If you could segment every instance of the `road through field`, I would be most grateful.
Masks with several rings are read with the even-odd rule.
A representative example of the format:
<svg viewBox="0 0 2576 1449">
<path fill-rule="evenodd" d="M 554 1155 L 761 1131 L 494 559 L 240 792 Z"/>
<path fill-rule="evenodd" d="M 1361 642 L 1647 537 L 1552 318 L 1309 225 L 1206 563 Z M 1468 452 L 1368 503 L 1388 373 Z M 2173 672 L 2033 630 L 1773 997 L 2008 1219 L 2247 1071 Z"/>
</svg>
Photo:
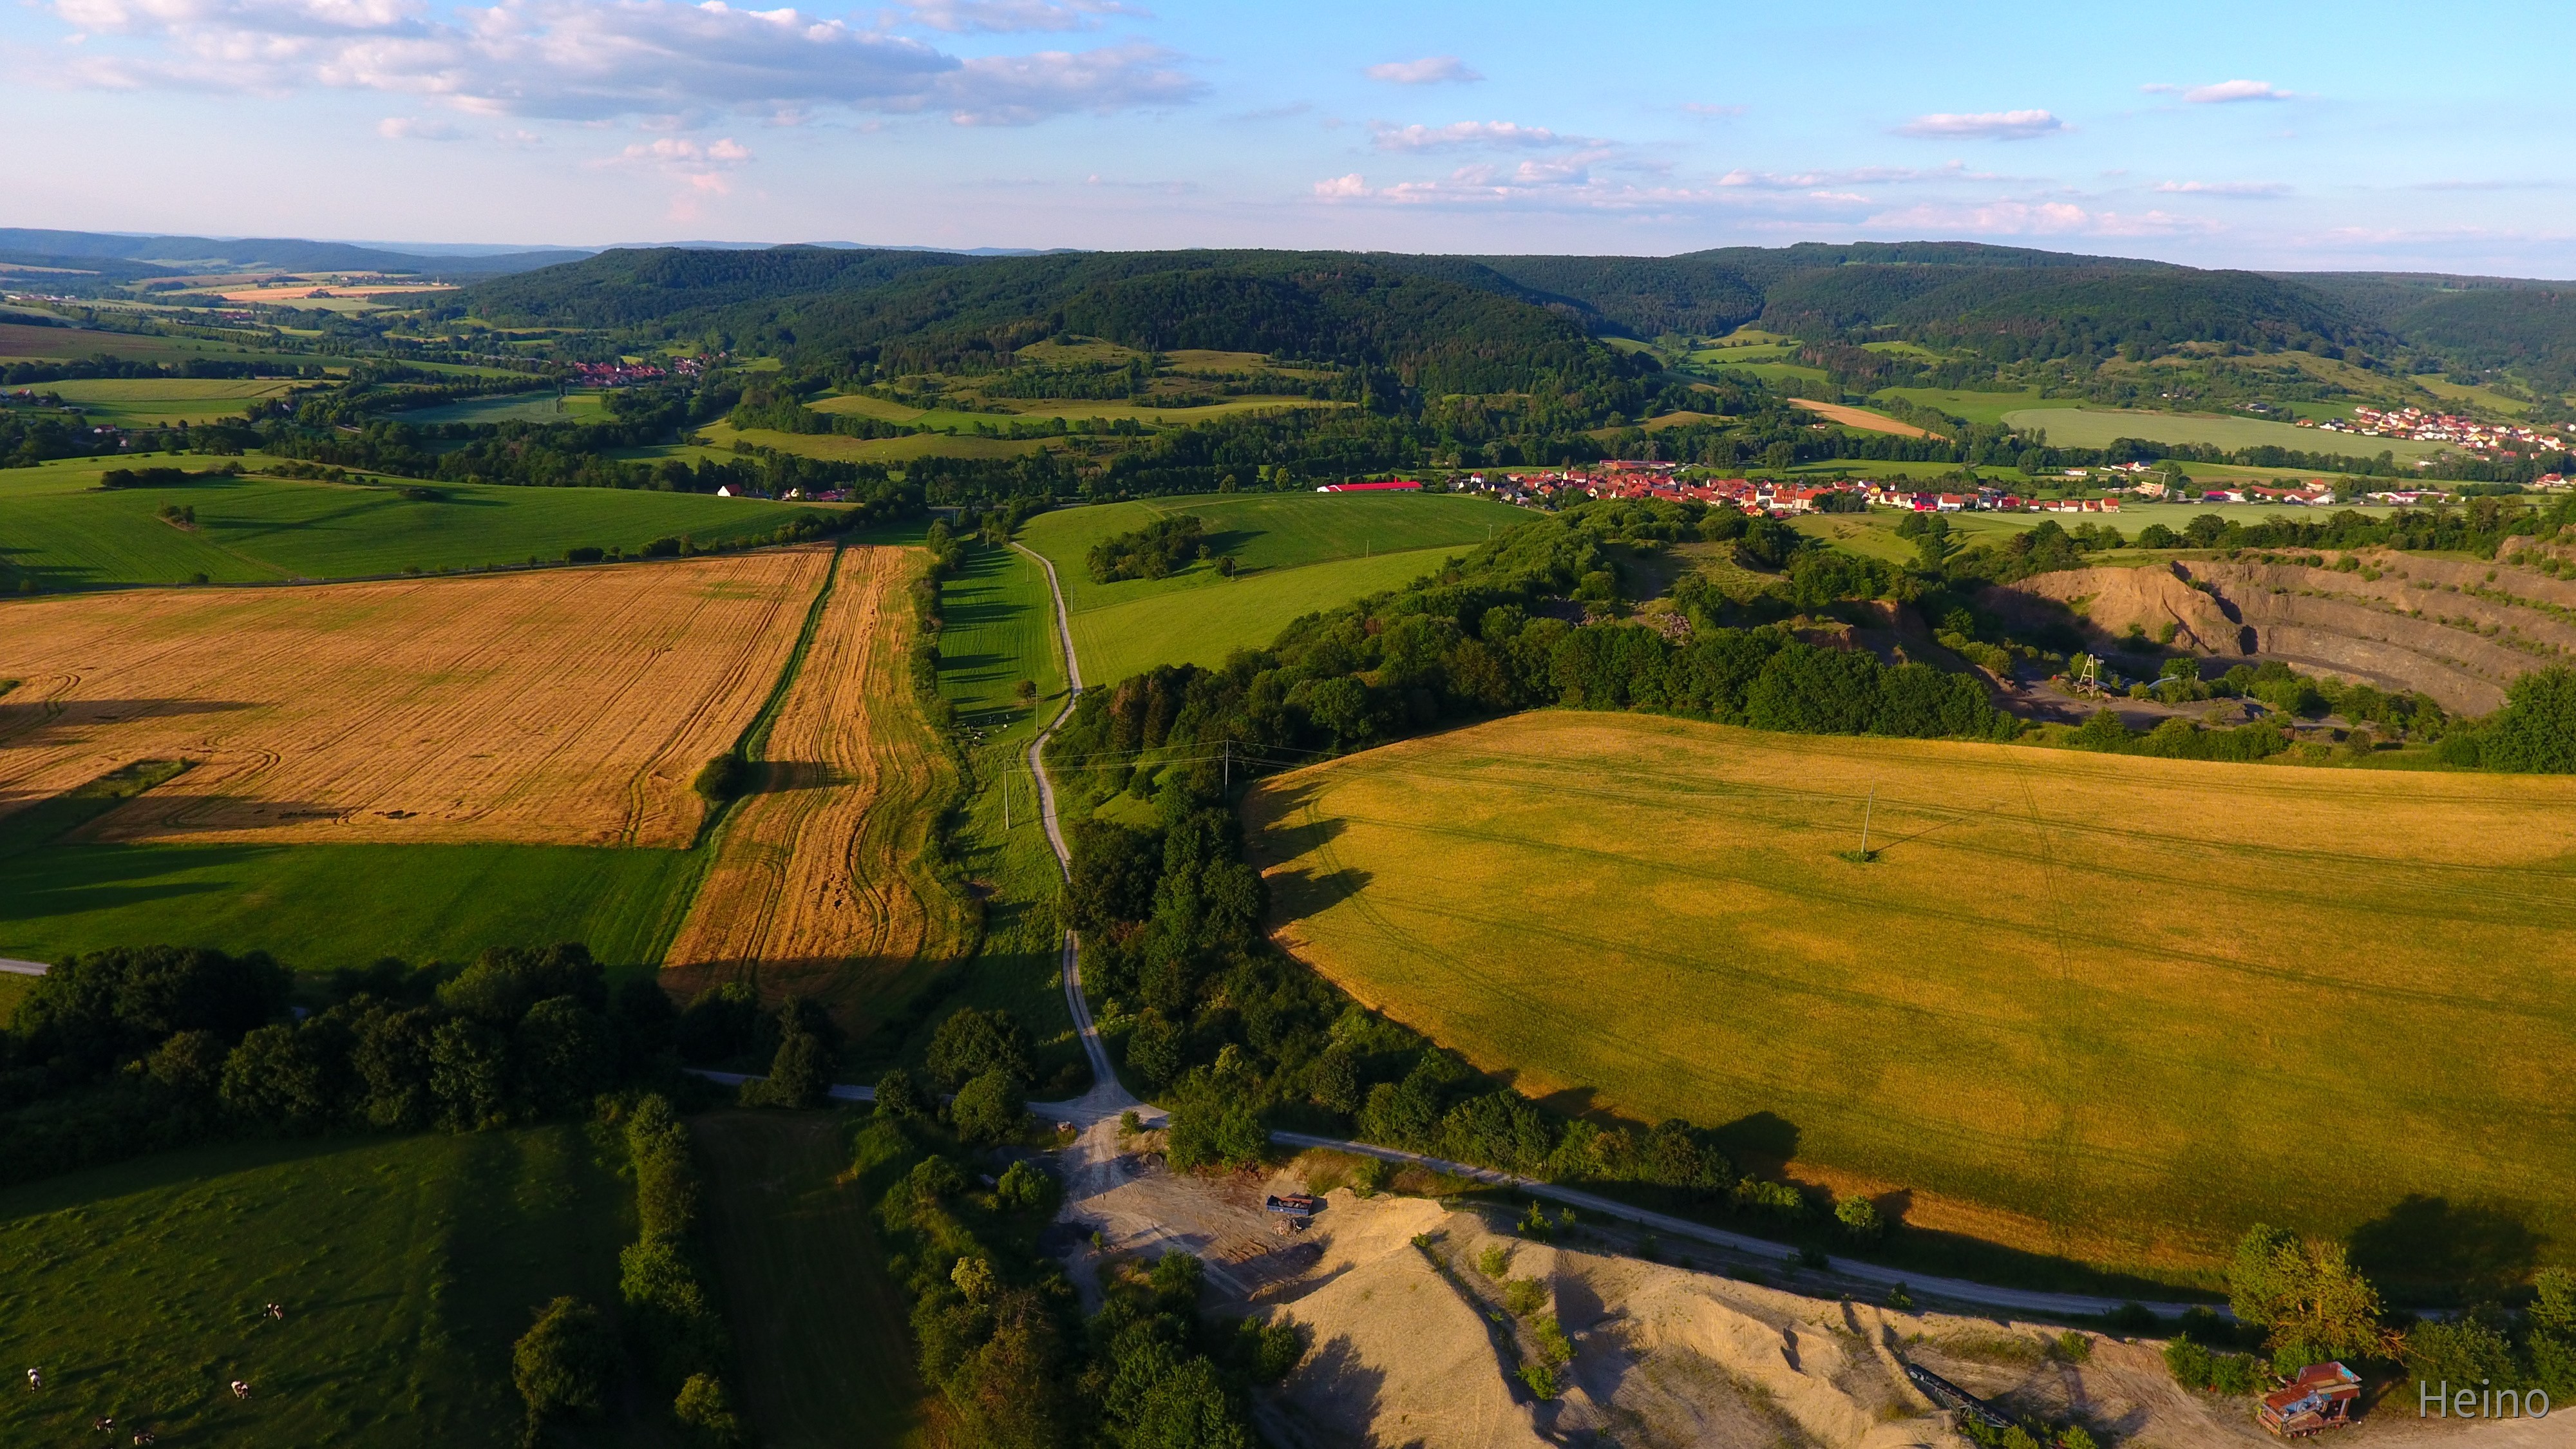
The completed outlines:
<svg viewBox="0 0 2576 1449">
<path fill-rule="evenodd" d="M 934 972 L 954 958 L 967 933 L 962 906 L 929 869 L 931 814 L 948 789 L 953 769 L 924 720 L 905 674 L 916 629 L 904 590 L 921 566 L 917 550 L 856 545 L 843 549 L 817 624 L 760 750 L 758 789 L 736 804 L 718 830 L 714 861 L 666 960 L 672 986 L 690 992 L 724 980 L 749 980 L 772 1002 L 793 993 L 820 1002 L 863 1032 L 901 982 Z"/>
</svg>

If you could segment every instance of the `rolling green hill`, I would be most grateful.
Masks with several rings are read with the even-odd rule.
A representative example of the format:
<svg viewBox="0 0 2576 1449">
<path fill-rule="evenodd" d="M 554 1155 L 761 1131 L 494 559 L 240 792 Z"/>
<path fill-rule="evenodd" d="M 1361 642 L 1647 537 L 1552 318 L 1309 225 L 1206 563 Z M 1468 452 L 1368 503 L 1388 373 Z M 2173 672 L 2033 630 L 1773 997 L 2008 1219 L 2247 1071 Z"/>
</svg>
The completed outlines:
<svg viewBox="0 0 2576 1449">
<path fill-rule="evenodd" d="M 1484 498 L 1414 494 L 1334 495 L 1298 494 L 1201 495 L 1062 510 L 1033 518 L 1022 528 L 1021 540 L 1054 561 L 1072 619 L 1076 648 L 1088 683 L 1108 684 L 1156 664 L 1217 665 L 1234 648 L 1266 646 L 1288 622 L 1409 581 L 1437 566 L 1448 554 L 1529 518 L 1525 512 Z M 1168 577 L 1097 584 L 1088 576 L 1085 559 L 1093 543 L 1181 513 L 1201 518 L 1210 550 L 1238 559 L 1237 576 L 1225 579 L 1211 561 L 1195 562 Z"/>
<path fill-rule="evenodd" d="M 397 481 L 365 485 L 241 477 L 202 479 L 167 487 L 102 490 L 96 481 L 110 466 L 208 468 L 214 459 L 127 459 L 61 460 L 30 468 L 0 470 L 0 568 L 11 584 L 32 577 L 41 589 L 187 581 L 202 573 L 211 582 L 246 583 L 298 578 L 323 579 L 561 558 L 567 549 L 582 546 L 637 548 L 658 537 L 684 535 L 712 544 L 765 534 L 801 511 L 797 505 L 702 495 L 622 490 L 434 483 L 435 499 L 405 497 Z M 155 515 L 166 504 L 196 509 L 194 529 L 178 528 Z M 238 461 L 251 471 L 275 462 L 255 455 Z"/>
</svg>

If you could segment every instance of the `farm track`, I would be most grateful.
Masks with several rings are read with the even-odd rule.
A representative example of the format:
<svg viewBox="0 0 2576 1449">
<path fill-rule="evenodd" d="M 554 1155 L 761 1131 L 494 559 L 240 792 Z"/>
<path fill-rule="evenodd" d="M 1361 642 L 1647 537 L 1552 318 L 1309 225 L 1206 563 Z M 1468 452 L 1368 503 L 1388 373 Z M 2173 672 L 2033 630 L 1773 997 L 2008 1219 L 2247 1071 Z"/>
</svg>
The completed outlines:
<svg viewBox="0 0 2576 1449">
<path fill-rule="evenodd" d="M 704 810 L 689 784 L 704 761 L 728 747 L 779 672 L 803 605 L 828 567 L 828 546 L 657 564 L 307 588 L 126 591 L 112 604 L 77 598 L 13 605 L 0 644 L 0 673 L 46 682 L 28 705 L 0 706 L 0 808 L 65 791 L 141 758 L 190 759 L 200 767 L 90 826 L 83 840 L 241 843 L 478 842 L 686 847 Z"/>
<path fill-rule="evenodd" d="M 800 994 L 864 1029 L 870 1009 L 905 978 L 934 971 L 956 958 L 968 936 L 964 908 L 927 866 L 932 813 L 953 769 L 919 712 L 906 673 L 914 627 L 903 590 L 916 565 L 911 551 L 879 547 L 846 548 L 813 639 L 760 743 L 760 791 L 739 802 L 716 831 L 713 862 L 666 960 L 672 986 L 685 993 L 733 979 L 752 983 L 768 1001 Z"/>
</svg>

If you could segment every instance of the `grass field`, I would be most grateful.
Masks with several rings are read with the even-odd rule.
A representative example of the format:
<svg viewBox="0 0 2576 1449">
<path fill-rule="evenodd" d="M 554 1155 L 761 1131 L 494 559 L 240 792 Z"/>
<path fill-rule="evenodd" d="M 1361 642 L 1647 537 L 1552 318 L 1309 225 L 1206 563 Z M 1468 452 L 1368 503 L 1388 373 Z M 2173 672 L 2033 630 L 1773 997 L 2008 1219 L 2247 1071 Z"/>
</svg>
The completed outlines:
<svg viewBox="0 0 2576 1449">
<path fill-rule="evenodd" d="M 890 1449 L 909 1442 L 919 1424 L 924 1390 L 914 1372 L 906 1302 L 887 1268 L 861 1188 L 838 1180 L 850 1159 L 839 1118 L 816 1113 L 730 1112 L 699 1115 L 688 1124 L 710 1186 L 707 1229 L 724 1305 L 737 1343 L 742 1410 L 765 1449 Z"/>
<path fill-rule="evenodd" d="M 1380 554 L 1245 576 L 1218 588 L 1152 594 L 1075 613 L 1071 622 L 1078 655 L 1090 683 L 1107 685 L 1159 664 L 1219 665 L 1233 649 L 1268 645 L 1293 620 L 1377 592 L 1398 588 L 1432 571 L 1462 550 L 1453 547 Z"/>
<path fill-rule="evenodd" d="M 1054 511 L 1030 519 L 1020 539 L 1055 562 L 1070 607 L 1076 614 L 1143 596 L 1239 583 L 1262 572 L 1394 552 L 1475 544 L 1534 515 L 1493 500 L 1473 496 L 1412 494 L 1334 495 L 1299 492 L 1218 494 L 1160 498 Z M 1089 579 L 1084 560 L 1094 542 L 1139 528 L 1155 518 L 1186 514 L 1200 517 L 1211 549 L 1237 558 L 1238 580 L 1221 579 L 1211 562 L 1197 563 L 1165 579 L 1096 584 Z"/>
<path fill-rule="evenodd" d="M 996 404 L 1013 410 L 1010 416 L 945 408 L 922 410 L 867 395 L 839 395 L 816 399 L 810 405 L 818 411 L 846 413 L 940 429 L 953 428 L 968 432 L 979 424 L 993 426 L 1019 419 L 1111 420 L 1128 419 L 1151 425 L 1181 426 L 1231 414 L 1294 407 L 1343 408 L 1351 404 L 1318 401 L 1295 395 L 1259 395 L 1229 398 L 1198 407 L 1159 406 L 1107 400 L 1001 399 Z"/>
<path fill-rule="evenodd" d="M 2506 396 L 2487 387 L 2452 383 L 2443 374 L 2417 374 L 2411 381 L 2444 402 L 2471 404 L 2505 416 L 2518 418 L 2529 412 L 2531 405 L 2519 399 Z"/>
<path fill-rule="evenodd" d="M 0 322 L 0 360 L 29 358 L 67 361 L 104 355 L 124 360 L 170 362 L 195 357 L 219 356 L 229 360 L 297 366 L 321 360 L 327 367 L 341 360 L 257 350 L 204 340 Z"/>
<path fill-rule="evenodd" d="M 635 549 L 658 537 L 686 535 L 708 545 L 765 534 L 799 513 L 800 505 L 682 493 L 437 483 L 435 500 L 405 498 L 397 487 L 254 478 L 208 479 L 166 488 L 100 490 L 97 477 L 109 467 L 170 466 L 199 471 L 217 461 L 193 456 L 62 460 L 29 468 L 0 470 L 0 573 L 11 585 L 31 574 L 42 589 L 185 582 L 200 574 L 217 584 L 339 578 L 558 559 L 572 546 Z M 177 528 L 154 516 L 165 503 L 195 508 L 194 529 Z M 253 471 L 270 461 L 254 456 L 238 460 Z"/>
<path fill-rule="evenodd" d="M 1772 735 L 1649 717 L 1545 711 L 1383 748 L 1270 781 L 1249 805 L 1282 939 L 1340 984 L 1541 1097 L 1724 1128 L 1746 1156 L 1785 1155 L 1797 1177 L 1897 1197 L 1909 1224 L 2051 1258 L 2210 1284 L 2217 1255 L 2256 1219 L 2351 1239 L 2357 1261 L 2404 1296 L 2576 1259 L 2576 1117 L 2562 1088 L 2576 942 L 2562 926 L 2576 899 L 2576 781 L 2192 763 L 1983 745 Z M 1871 795 L 1873 864 L 1851 862 Z"/>
<path fill-rule="evenodd" d="M 658 965 L 704 869 L 705 851 L 514 845 L 369 845 L 53 845 L 4 860 L 11 887 L 0 899 L 0 955 L 44 961 L 108 946 L 157 943 L 268 951 L 294 970 L 323 971 L 395 955 L 414 962 L 467 960 L 486 946 L 581 941 L 613 967 Z"/>
<path fill-rule="evenodd" d="M 2269 445 L 2295 450 L 2370 459 L 2387 450 L 2402 460 L 2429 457 L 2444 450 L 2444 444 L 2403 439 L 2358 436 L 2239 417 L 2167 413 L 2086 407 L 2033 409 L 2007 413 L 2002 420 L 2013 428 L 2044 430 L 2051 446 L 2102 449 L 2122 437 L 2175 444 L 2206 444 L 2230 450 Z"/>
<path fill-rule="evenodd" d="M 316 1449 L 358 1444 L 443 1449 L 516 1444 L 522 1409 L 511 1380 L 510 1347 L 542 1304 L 559 1293 L 615 1301 L 619 1249 L 632 1235 L 631 1190 L 577 1128 L 556 1127 L 458 1136 L 236 1143 L 153 1156 L 0 1191 L 0 1352 L 16 1381 L 0 1400 L 0 1440 L 23 1445 L 107 1442 L 90 1421 L 113 1414 L 117 1441 L 148 1426 L 164 1445 L 253 1445 Z M 655 1443 L 652 1425 L 610 1426 L 600 1442 Z M 29 1392 L 19 1369 L 42 1366 L 46 1388 Z M 253 1397 L 236 1401 L 225 1386 L 236 1377 L 253 1385 Z M 286 1306 L 282 1322 L 260 1317 L 268 1301 Z"/>
<path fill-rule="evenodd" d="M 192 424 L 239 417 L 252 402 L 280 395 L 300 384 L 286 380 L 171 379 L 78 379 L 42 385 L 38 390 L 59 395 L 66 403 L 79 406 L 93 423 L 148 427 L 187 422 Z"/>
<path fill-rule="evenodd" d="M 544 422 L 600 422 L 609 420 L 602 394 L 578 392 L 559 397 L 550 391 L 471 398 L 427 408 L 412 409 L 389 415 L 396 420 L 418 426 L 453 423 L 490 424 L 511 421 Z"/>
<path fill-rule="evenodd" d="M 697 837 L 706 806 L 691 782 L 709 760 L 729 750 L 766 701 L 830 566 L 830 546 L 813 545 L 649 564 L 311 588 L 136 591 L 114 600 L 64 596 L 1 605 L 0 676 L 27 680 L 0 709 L 0 830 L 24 801 L 58 798 L 139 761 L 191 761 L 193 767 L 74 832 L 69 841 L 191 843 L 497 843 L 685 848 Z"/>
<path fill-rule="evenodd" d="M 1046 440 L 919 434 L 883 439 L 860 439 L 824 434 L 795 434 L 763 429 L 738 431 L 722 422 L 707 425 L 697 433 L 709 447 L 728 449 L 737 441 L 786 453 L 833 461 L 899 463 L 925 457 L 999 458 L 1020 456 L 1044 450 Z"/>
<path fill-rule="evenodd" d="M 2043 399 L 2037 391 L 1990 392 L 1901 387 L 1884 389 L 1871 395 L 1875 398 L 1894 398 L 1939 410 L 1972 423 L 2001 424 L 2008 413 L 2026 410 L 2048 410 L 2077 407 L 2079 399 Z"/>
<path fill-rule="evenodd" d="M 1106 684 L 1158 663 L 1218 664 L 1232 648 L 1265 645 L 1294 618 L 1411 581 L 1446 557 L 1532 516 L 1494 500 L 1446 495 L 1345 495 L 1256 493 L 1145 500 L 1041 514 L 1023 527 L 1021 540 L 1053 560 L 1066 595 L 1077 649 L 1088 683 Z M 1141 527 L 1153 518 L 1181 514 L 1202 518 L 1210 548 L 1238 559 L 1238 576 L 1225 580 L 1210 562 L 1200 562 L 1164 579 L 1095 584 L 1087 575 L 1085 558 L 1094 542 Z"/>
</svg>

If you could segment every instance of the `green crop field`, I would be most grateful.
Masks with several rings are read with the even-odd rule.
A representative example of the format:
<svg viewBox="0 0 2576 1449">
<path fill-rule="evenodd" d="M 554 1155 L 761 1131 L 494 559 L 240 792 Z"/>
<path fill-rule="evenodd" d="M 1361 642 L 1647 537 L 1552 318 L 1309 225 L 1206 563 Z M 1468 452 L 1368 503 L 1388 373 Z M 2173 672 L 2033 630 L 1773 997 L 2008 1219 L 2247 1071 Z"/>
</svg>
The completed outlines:
<svg viewBox="0 0 2576 1449">
<path fill-rule="evenodd" d="M 695 889 L 706 852 L 532 845 L 281 845 L 54 844 L 1 856 L 11 887 L 0 899 L 0 955 L 45 961 L 111 945 L 162 943 L 266 951 L 300 972 L 362 965 L 389 954 L 417 962 L 467 960 L 486 946 L 582 941 L 611 966 L 658 965 Z"/>
<path fill-rule="evenodd" d="M 546 422 L 600 422 L 610 420 L 601 394 L 578 392 L 562 396 L 548 391 L 472 398 L 431 407 L 406 410 L 389 416 L 407 424 L 422 426 L 453 423 L 492 424 L 507 421 Z"/>
<path fill-rule="evenodd" d="M 2563 1079 L 2576 969 L 2576 780 L 2164 761 L 2012 746 L 1777 735 L 1643 716 L 1543 711 L 1382 748 L 1271 780 L 1248 805 L 1283 941 L 1339 984 L 1541 1097 L 1722 1128 L 1747 1156 L 1786 1155 L 1792 1175 L 1847 1190 L 1910 1193 L 1910 1225 L 2018 1251 L 2026 1280 L 2069 1262 L 2209 1284 L 2231 1239 L 2257 1219 L 2351 1240 L 2357 1261 L 2403 1297 L 2576 1259 L 2576 1135 Z M 1866 811 L 1877 860 L 1854 863 Z"/>
<path fill-rule="evenodd" d="M 405 498 L 394 486 L 215 477 L 167 487 L 101 490 L 97 478 L 108 467 L 171 466 L 194 470 L 213 466 L 217 459 L 172 457 L 67 460 L 0 472 L 0 569 L 48 588 L 186 581 L 200 572 L 213 582 L 266 582 L 294 578 L 331 578 L 557 559 L 574 546 L 637 548 L 656 537 L 682 534 L 710 544 L 767 533 L 798 513 L 800 505 L 651 491 L 435 483 L 436 500 Z M 176 528 L 155 516 L 165 503 L 192 506 L 197 515 L 194 529 Z M 254 456 L 237 461 L 254 470 L 270 461 Z"/>
<path fill-rule="evenodd" d="M 123 360 L 174 362 L 196 357 L 213 357 L 271 365 L 301 366 L 318 361 L 327 366 L 338 360 L 274 352 L 203 340 L 0 322 L 0 359 L 41 359 L 67 361 L 104 355 Z"/>
<path fill-rule="evenodd" d="M 883 439 L 859 439 L 827 434 L 794 434 L 765 429 L 737 430 L 720 421 L 706 425 L 696 435 L 708 446 L 728 450 L 736 441 L 781 452 L 831 461 L 898 463 L 925 457 L 999 458 L 1020 456 L 1044 450 L 1046 440 L 982 437 L 971 435 L 919 434 Z M 987 422 L 1005 422 L 1009 420 L 986 418 Z"/>
<path fill-rule="evenodd" d="M 922 410 L 863 394 L 822 397 L 808 404 L 818 411 L 866 416 L 881 420 L 939 428 L 971 429 L 978 424 L 997 425 L 1020 419 L 1110 420 L 1129 419 L 1149 424 L 1183 425 L 1235 413 L 1295 407 L 1345 407 L 1351 404 L 1319 401 L 1292 395 L 1257 395 L 1231 398 L 1197 407 L 1161 406 L 1104 400 L 1001 399 L 996 405 L 1012 409 L 1010 416 L 945 408 Z"/>
<path fill-rule="evenodd" d="M 1157 665 L 1188 663 L 1213 668 L 1235 649 L 1268 645 L 1293 620 L 1375 593 L 1398 588 L 1433 571 L 1463 550 L 1452 546 L 1356 558 L 1240 577 L 1219 587 L 1146 595 L 1073 614 L 1071 627 L 1087 682 L 1107 685 Z"/>
<path fill-rule="evenodd" d="M 540 1306 L 558 1293 L 614 1302 L 620 1248 L 633 1234 L 632 1191 L 576 1127 L 454 1136 L 249 1142 L 160 1154 L 0 1192 L 0 1351 L 15 1382 L 0 1398 L 0 1439 L 14 1445 L 107 1443 L 90 1422 L 112 1414 L 119 1442 L 147 1427 L 166 1445 L 252 1445 L 320 1449 L 357 1444 L 445 1449 L 516 1444 L 523 1411 L 512 1383 L 510 1348 Z M 596 1442 L 657 1443 L 656 1426 L 610 1424 Z M 46 1387 L 29 1391 L 20 1370 L 42 1367 Z M 237 1401 L 226 1388 L 236 1378 L 252 1385 L 252 1398 Z M 286 1306 L 282 1322 L 260 1316 L 270 1301 Z"/>
<path fill-rule="evenodd" d="M 2044 400 L 2036 390 L 1991 392 L 1909 387 L 1884 388 L 1871 396 L 1883 399 L 1894 398 L 1925 406 L 1980 424 L 2001 424 L 2007 413 L 2023 410 L 2052 410 L 2079 406 L 2079 399 Z"/>
<path fill-rule="evenodd" d="M 182 422 L 197 423 L 240 417 L 252 402 L 282 394 L 299 384 L 286 380 L 235 380 L 174 378 L 73 380 L 39 385 L 38 390 L 59 395 L 67 404 L 77 405 L 95 423 L 152 427 Z"/>
<path fill-rule="evenodd" d="M 890 1449 L 911 1442 L 920 1424 L 924 1390 L 914 1372 L 906 1302 L 885 1261 L 861 1187 L 839 1179 L 850 1157 L 839 1119 L 814 1113 L 782 1114 L 725 1111 L 693 1117 L 689 1128 L 709 1177 L 708 1234 L 725 1310 L 736 1336 L 742 1409 L 759 1442 L 771 1449 Z"/>
<path fill-rule="evenodd" d="M 1144 500 L 1041 514 L 1022 527 L 1022 540 L 1054 561 L 1071 612 L 1076 645 L 1087 683 L 1106 684 L 1158 663 L 1216 664 L 1233 648 L 1266 644 L 1294 618 L 1411 581 L 1447 557 L 1531 516 L 1495 500 L 1455 495 L 1247 493 Z M 1165 579 L 1096 584 L 1087 575 L 1085 559 L 1094 542 L 1179 513 L 1201 517 L 1210 548 L 1238 559 L 1238 576 L 1224 579 L 1210 562 L 1199 562 Z"/>
<path fill-rule="evenodd" d="M 2443 444 L 2404 439 L 2365 437 L 2246 418 L 2083 407 L 2018 410 L 2004 415 L 2003 422 L 2016 429 L 2043 429 L 2051 446 L 2101 449 L 2124 437 L 2171 444 L 2206 444 L 2230 450 L 2268 445 L 2301 451 L 2371 459 L 2385 450 L 2402 459 L 2429 457 L 2444 450 Z"/>
</svg>

